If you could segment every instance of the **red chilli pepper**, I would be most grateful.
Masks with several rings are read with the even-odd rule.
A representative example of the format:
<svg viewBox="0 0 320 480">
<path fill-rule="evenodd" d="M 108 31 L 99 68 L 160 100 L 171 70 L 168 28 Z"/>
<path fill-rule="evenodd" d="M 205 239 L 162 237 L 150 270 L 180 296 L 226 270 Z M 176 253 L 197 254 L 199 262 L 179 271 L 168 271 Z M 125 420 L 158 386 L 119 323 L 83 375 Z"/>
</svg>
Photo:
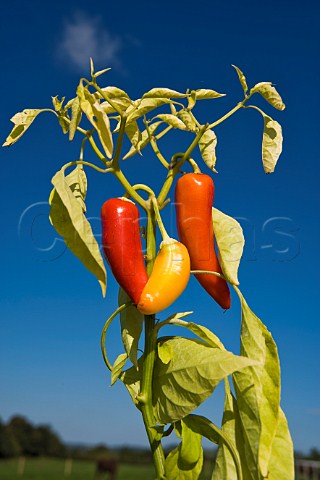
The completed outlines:
<svg viewBox="0 0 320 480">
<path fill-rule="evenodd" d="M 214 184 L 212 178 L 207 175 L 199 173 L 190 173 L 181 176 L 176 185 L 175 195 L 177 226 L 180 241 L 187 247 L 190 256 L 191 266 L 191 270 L 204 270 L 222 273 L 222 271 L 214 247 L 214 235 L 212 217 L 212 210 L 214 195 Z M 195 276 L 202 286 L 217 303 L 224 309 L 230 308 L 230 292 L 226 281 L 217 276 L 208 274 L 196 274 Z"/>
<path fill-rule="evenodd" d="M 119 284 L 136 305 L 138 303 L 142 292 L 148 280 L 144 259 L 140 234 L 139 211 L 135 204 L 132 201 L 125 198 L 113 198 L 106 201 L 103 205 L 101 210 L 102 230 L 102 243 L 104 254 L 115 278 Z"/>
</svg>

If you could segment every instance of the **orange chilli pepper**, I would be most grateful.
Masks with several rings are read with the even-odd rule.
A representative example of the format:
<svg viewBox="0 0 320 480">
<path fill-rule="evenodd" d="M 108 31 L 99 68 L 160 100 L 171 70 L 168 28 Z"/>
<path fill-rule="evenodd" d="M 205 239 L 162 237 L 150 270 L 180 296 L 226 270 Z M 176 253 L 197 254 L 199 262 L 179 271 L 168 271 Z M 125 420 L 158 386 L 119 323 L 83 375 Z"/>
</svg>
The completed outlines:
<svg viewBox="0 0 320 480">
<path fill-rule="evenodd" d="M 149 315 L 159 312 L 170 306 L 181 294 L 187 286 L 190 275 L 190 258 L 186 247 L 181 243 L 171 238 L 167 238 L 161 243 L 159 252 L 155 260 L 154 266 L 150 277 L 142 292 L 137 308 L 141 313 Z"/>
<path fill-rule="evenodd" d="M 182 176 L 177 182 L 175 192 L 175 196 L 177 223 L 177 227 L 180 241 L 187 247 L 190 256 L 191 266 L 191 270 L 204 270 L 216 272 L 221 274 L 222 272 L 214 247 L 214 235 L 212 217 L 212 210 L 214 195 L 214 183 L 210 176 L 200 173 L 190 173 Z M 230 308 L 230 292 L 226 281 L 220 277 L 209 274 L 196 274 L 195 276 L 202 286 L 217 303 L 224 309 Z"/>
</svg>

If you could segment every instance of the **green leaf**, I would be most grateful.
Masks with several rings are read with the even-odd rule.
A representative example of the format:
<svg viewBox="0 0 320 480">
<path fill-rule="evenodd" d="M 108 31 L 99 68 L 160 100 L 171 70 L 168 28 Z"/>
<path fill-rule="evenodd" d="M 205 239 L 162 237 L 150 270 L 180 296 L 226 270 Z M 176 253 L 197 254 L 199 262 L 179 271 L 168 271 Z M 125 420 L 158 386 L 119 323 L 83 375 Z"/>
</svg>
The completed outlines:
<svg viewBox="0 0 320 480">
<path fill-rule="evenodd" d="M 250 94 L 258 93 L 264 97 L 266 101 L 270 103 L 273 107 L 279 110 L 283 110 L 285 109 L 285 105 L 283 102 L 281 97 L 271 82 L 261 82 L 257 84 L 251 89 Z"/>
<path fill-rule="evenodd" d="M 136 121 L 132 121 L 127 123 L 126 124 L 125 129 L 126 133 L 132 144 L 138 153 L 140 153 L 140 147 L 139 145 L 141 141 L 142 137 L 142 135 L 139 129 L 138 125 Z"/>
<path fill-rule="evenodd" d="M 232 64 L 233 69 L 234 67 L 238 75 L 239 79 L 240 82 L 243 89 L 245 95 L 247 94 L 248 88 L 245 75 L 243 73 L 237 66 L 233 65 Z"/>
<path fill-rule="evenodd" d="M 111 385 L 113 385 L 117 380 L 120 376 L 122 372 L 128 358 L 128 355 L 125 353 L 121 354 L 120 354 L 115 361 L 111 372 Z"/>
<path fill-rule="evenodd" d="M 52 184 L 55 186 L 50 195 L 49 202 L 51 207 L 50 212 L 50 221 L 58 233 L 63 237 L 66 244 L 73 254 L 77 256 L 88 270 L 95 275 L 98 280 L 104 296 L 106 291 L 106 272 L 105 268 L 98 244 L 94 236 L 90 225 L 84 214 L 84 206 L 83 177 L 77 168 L 77 173 L 73 172 L 65 178 L 63 170 L 58 171 L 52 179 Z M 80 175 L 79 186 L 75 180 L 75 175 Z"/>
<path fill-rule="evenodd" d="M 233 458 L 234 462 L 236 466 L 237 477 L 226 477 L 222 476 L 216 478 L 220 480 L 235 479 L 242 480 L 240 460 L 236 447 L 233 441 L 229 436 L 210 421 L 206 418 L 202 416 L 192 414 L 184 418 L 184 421 L 188 426 L 191 429 L 195 432 L 205 437 L 212 442 L 216 444 L 220 444 L 222 442 L 229 450 Z"/>
<path fill-rule="evenodd" d="M 165 122 L 172 126 L 173 128 L 177 128 L 181 130 L 186 130 L 186 126 L 184 122 L 174 115 L 170 114 L 160 114 L 155 117 L 155 118 L 159 118 L 160 120 Z"/>
<path fill-rule="evenodd" d="M 71 110 L 71 120 L 69 128 L 69 140 L 72 141 L 74 137 L 76 130 L 80 123 L 82 115 L 79 98 L 77 96 L 72 103 Z"/>
<path fill-rule="evenodd" d="M 188 109 L 190 110 L 195 106 L 197 98 L 196 96 L 197 94 L 195 90 L 192 90 L 190 93 L 189 97 L 188 95 Z"/>
<path fill-rule="evenodd" d="M 191 429 L 188 426 L 182 419 L 181 424 L 182 429 L 181 436 L 181 440 L 180 456 L 179 463 L 182 468 L 189 469 L 195 466 L 203 456 L 202 443 L 202 436 Z"/>
<path fill-rule="evenodd" d="M 203 159 L 206 164 L 211 170 L 215 171 L 216 157 L 215 151 L 217 143 L 217 138 L 213 130 L 207 130 L 200 139 L 199 144 L 200 151 Z"/>
<path fill-rule="evenodd" d="M 158 357 L 162 363 L 167 364 L 172 360 L 173 356 L 173 354 L 171 346 L 166 342 L 162 343 L 158 343 L 157 345 L 157 349 Z"/>
<path fill-rule="evenodd" d="M 165 98 L 169 99 L 174 98 L 184 98 L 188 95 L 166 88 L 153 88 L 142 96 L 143 100 L 145 98 Z"/>
<path fill-rule="evenodd" d="M 239 465 L 236 464 L 234 455 L 222 437 L 219 439 L 219 445 L 214 468 L 212 475 L 211 480 L 232 479 L 238 479 L 237 468 L 240 468 L 243 473 L 243 479 L 250 478 L 246 471 L 246 461 L 243 449 L 243 440 L 237 403 L 235 397 L 232 395 L 227 377 L 225 380 L 225 400 L 223 417 L 222 422 L 222 432 L 232 443 L 238 452 L 239 456 Z"/>
<path fill-rule="evenodd" d="M 203 453 L 200 457 L 197 463 L 193 467 L 185 469 L 181 463 L 181 447 L 180 445 L 170 452 L 166 458 L 165 466 L 166 472 L 166 480 L 198 480 L 202 470 L 203 464 Z"/>
<path fill-rule="evenodd" d="M 207 328 L 192 322 L 188 322 L 181 320 L 181 313 L 179 317 L 170 319 L 169 323 L 173 325 L 184 327 L 188 329 L 209 345 L 215 348 L 219 348 L 223 350 L 225 349 L 222 343 L 216 335 Z M 187 312 L 188 314 L 193 312 Z"/>
<path fill-rule="evenodd" d="M 257 360 L 258 364 L 244 371 L 234 373 L 233 378 L 242 426 L 247 463 L 253 480 L 259 478 L 260 473 L 265 476 L 267 475 L 273 440 L 276 432 L 278 420 L 280 403 L 280 368 L 276 345 L 270 333 L 257 316 L 251 311 L 238 288 L 234 287 L 240 299 L 242 311 L 241 342 L 240 352 L 242 356 Z"/>
<path fill-rule="evenodd" d="M 131 362 L 138 368 L 137 354 L 139 341 L 141 334 L 143 326 L 143 322 L 144 316 L 137 309 L 134 305 L 132 305 L 123 310 L 120 314 L 120 321 L 122 337 L 123 344 L 126 352 Z M 119 288 L 118 303 L 119 306 L 124 304 L 131 300 L 130 298 L 122 288 Z"/>
<path fill-rule="evenodd" d="M 137 398 L 140 392 L 141 372 L 140 364 L 138 371 L 135 366 L 128 369 L 122 373 L 120 377 L 119 377 L 124 384 L 128 391 L 131 397 L 133 402 L 137 407 L 139 406 L 139 402 Z M 139 365 L 140 361 L 139 359 L 138 363 Z"/>
<path fill-rule="evenodd" d="M 57 112 L 61 112 L 63 109 L 63 103 L 65 99 L 65 97 L 62 97 L 61 101 L 60 99 L 59 101 L 58 96 L 54 96 L 56 97 L 51 97 L 54 108 Z"/>
<path fill-rule="evenodd" d="M 189 111 L 185 110 L 180 110 L 178 113 L 179 118 L 180 118 L 185 125 L 187 129 L 187 130 L 195 132 L 197 127 L 192 115 L 191 114 Z"/>
<path fill-rule="evenodd" d="M 100 141 L 103 147 L 108 158 L 112 158 L 113 146 L 113 141 L 111 132 L 110 127 L 110 123 L 109 119 L 107 115 L 103 110 L 98 100 L 89 92 L 87 88 L 83 87 L 82 83 L 80 83 L 77 89 L 77 94 L 79 98 L 81 110 L 85 113 L 88 119 L 97 131 L 99 136 Z"/>
<path fill-rule="evenodd" d="M 240 262 L 242 255 L 245 242 L 242 229 L 239 223 L 234 219 L 215 208 L 212 208 L 212 216 L 214 232 L 218 247 L 220 264 L 224 275 L 226 277 L 227 281 L 235 285 L 239 285 L 238 277 L 237 275 Z"/>
<path fill-rule="evenodd" d="M 282 144 L 283 140 L 282 131 L 281 125 L 270 117 L 266 115 L 264 117 L 264 127 L 262 145 L 262 157 L 263 165 L 265 173 L 272 173 L 274 170 L 279 157 L 282 151 Z"/>
<path fill-rule="evenodd" d="M 280 407 L 277 429 L 272 446 L 271 456 L 268 468 L 268 480 L 294 480 L 295 476 L 294 467 L 294 454 L 293 445 L 286 418 Z"/>
<path fill-rule="evenodd" d="M 13 116 L 10 120 L 14 123 L 14 127 L 5 141 L 2 146 L 10 146 L 20 139 L 21 137 L 26 131 L 37 116 L 40 112 L 46 111 L 43 109 L 25 109 L 21 112 L 19 112 Z"/>
<path fill-rule="evenodd" d="M 85 201 L 87 190 L 87 178 L 84 169 L 82 165 L 77 165 L 66 178 L 67 183 L 71 190 L 74 196 L 80 204 L 84 213 L 86 212 L 86 208 Z"/>
<path fill-rule="evenodd" d="M 128 115 L 127 121 L 128 123 L 141 117 L 145 115 L 149 112 L 161 106 L 170 102 L 170 100 L 166 98 L 144 98 L 141 100 L 136 101 L 136 105 L 129 107 L 127 111 Z"/>
<path fill-rule="evenodd" d="M 154 379 L 154 394 L 153 399 L 156 418 L 160 424 L 172 423 L 185 417 L 210 396 L 214 389 L 223 378 L 236 370 L 244 368 L 252 364 L 251 360 L 234 355 L 227 351 L 212 347 L 197 340 L 178 337 L 166 339 L 160 339 L 160 345 L 167 343 L 172 353 L 172 360 L 166 365 L 159 359 L 155 362 Z"/>
<path fill-rule="evenodd" d="M 213 90 L 207 89 L 197 89 L 199 90 L 195 90 L 195 94 L 196 100 L 211 99 L 222 97 L 226 95 L 227 94 L 221 94 Z"/>
<path fill-rule="evenodd" d="M 129 100 L 125 97 L 120 97 L 122 98 L 112 98 L 112 102 L 119 110 L 124 112 L 131 105 L 131 101 Z M 101 109 L 105 112 L 103 113 L 109 114 L 116 113 L 114 112 L 118 111 L 113 108 L 108 101 L 104 101 L 100 103 Z"/>
<path fill-rule="evenodd" d="M 125 160 L 129 158 L 135 154 L 139 152 L 140 153 L 142 149 L 146 147 L 146 146 L 150 141 L 149 135 L 147 129 L 143 130 L 141 134 L 141 138 L 138 142 L 136 146 L 132 146 L 125 156 L 124 155 L 123 160 Z M 159 125 L 163 123 L 162 121 L 158 121 L 151 124 L 149 126 L 150 135 L 152 136 L 155 132 Z"/>
</svg>

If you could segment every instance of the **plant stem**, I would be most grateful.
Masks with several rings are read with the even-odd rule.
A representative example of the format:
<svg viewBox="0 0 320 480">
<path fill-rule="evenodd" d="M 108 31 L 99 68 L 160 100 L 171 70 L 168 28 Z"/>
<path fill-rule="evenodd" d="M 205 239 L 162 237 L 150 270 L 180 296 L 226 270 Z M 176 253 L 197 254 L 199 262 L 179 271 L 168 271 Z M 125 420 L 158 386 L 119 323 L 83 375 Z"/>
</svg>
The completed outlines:
<svg viewBox="0 0 320 480">
<path fill-rule="evenodd" d="M 153 456 L 158 479 L 165 479 L 165 459 L 162 447 L 161 442 L 157 437 L 157 433 L 154 427 L 156 423 L 153 412 L 152 395 L 152 383 L 154 366 L 156 355 L 157 338 L 153 333 L 155 325 L 155 315 L 145 315 L 145 340 L 144 359 L 142 373 L 140 397 L 143 399 L 141 410 L 146 430 Z M 147 238 L 147 270 L 149 275 L 151 274 L 156 253 L 156 221 L 154 212 L 151 207 L 148 211 Z"/>
<path fill-rule="evenodd" d="M 140 206 L 146 210 L 147 208 L 147 204 L 145 200 L 136 192 L 125 176 L 118 166 L 117 168 L 112 168 L 111 171 L 119 181 L 122 185 L 124 188 L 130 195 Z"/>
</svg>

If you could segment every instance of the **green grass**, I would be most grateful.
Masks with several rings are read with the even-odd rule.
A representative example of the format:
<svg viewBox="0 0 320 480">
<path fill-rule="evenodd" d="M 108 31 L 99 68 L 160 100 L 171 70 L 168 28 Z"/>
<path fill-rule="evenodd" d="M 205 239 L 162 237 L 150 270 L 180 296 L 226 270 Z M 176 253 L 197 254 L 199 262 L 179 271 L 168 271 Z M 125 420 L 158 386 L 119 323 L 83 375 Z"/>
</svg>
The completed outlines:
<svg viewBox="0 0 320 480">
<path fill-rule="evenodd" d="M 64 476 L 65 460 L 42 458 L 26 458 L 24 474 L 22 476 L 17 474 L 18 466 L 18 459 L 13 459 L 0 461 L 0 479 L 3 480 L 60 480 L 64 479 L 69 480 L 93 480 L 95 471 L 95 463 L 88 461 L 73 461 L 71 475 Z M 153 466 L 120 465 L 117 480 L 154 480 L 155 476 Z M 108 478 L 106 475 L 98 477 L 102 480 Z"/>
</svg>

